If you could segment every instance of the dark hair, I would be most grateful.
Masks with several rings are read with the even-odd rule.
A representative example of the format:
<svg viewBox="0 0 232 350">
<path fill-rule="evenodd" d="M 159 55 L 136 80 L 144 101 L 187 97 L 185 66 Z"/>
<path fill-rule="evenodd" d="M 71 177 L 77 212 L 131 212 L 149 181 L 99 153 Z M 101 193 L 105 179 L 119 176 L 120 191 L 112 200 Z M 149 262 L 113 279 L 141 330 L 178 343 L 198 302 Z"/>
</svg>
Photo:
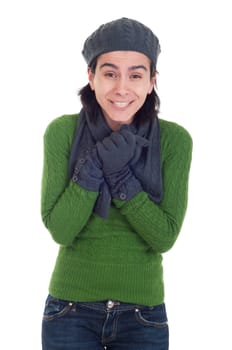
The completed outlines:
<svg viewBox="0 0 232 350">
<path fill-rule="evenodd" d="M 154 88 L 153 87 L 152 93 L 148 94 L 145 101 L 143 105 L 137 112 L 135 116 L 135 119 L 137 126 L 147 120 L 158 117 L 158 115 L 160 108 L 160 101 L 159 97 Z M 95 96 L 95 92 L 91 90 L 89 83 L 81 88 L 78 93 L 84 110 L 88 112 L 94 120 L 96 119 L 99 106 Z M 151 74 L 150 73 L 151 79 L 157 72 L 155 68 L 151 62 L 150 70 Z M 90 69 L 94 74 L 96 69 L 97 59 L 91 64 Z"/>
</svg>

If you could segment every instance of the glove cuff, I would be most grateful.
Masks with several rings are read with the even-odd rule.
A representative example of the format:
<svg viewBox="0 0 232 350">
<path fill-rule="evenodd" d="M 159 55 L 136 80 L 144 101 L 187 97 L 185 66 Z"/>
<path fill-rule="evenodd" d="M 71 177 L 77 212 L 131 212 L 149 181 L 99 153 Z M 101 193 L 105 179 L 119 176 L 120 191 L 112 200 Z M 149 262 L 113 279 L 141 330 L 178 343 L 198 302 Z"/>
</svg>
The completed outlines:
<svg viewBox="0 0 232 350">
<path fill-rule="evenodd" d="M 74 171 L 72 178 L 73 182 L 78 184 L 82 187 L 88 190 L 96 192 L 99 192 L 100 186 L 103 181 L 103 174 L 98 159 L 94 158 L 93 154 L 89 155 L 84 159 L 84 158 L 79 159 L 75 166 Z"/>
<path fill-rule="evenodd" d="M 143 191 L 141 184 L 133 174 L 129 166 L 127 166 L 115 175 L 106 177 L 106 180 L 109 186 L 111 193 L 112 197 L 115 199 L 119 199 L 123 201 L 127 201 L 134 197 L 137 193 Z"/>
</svg>

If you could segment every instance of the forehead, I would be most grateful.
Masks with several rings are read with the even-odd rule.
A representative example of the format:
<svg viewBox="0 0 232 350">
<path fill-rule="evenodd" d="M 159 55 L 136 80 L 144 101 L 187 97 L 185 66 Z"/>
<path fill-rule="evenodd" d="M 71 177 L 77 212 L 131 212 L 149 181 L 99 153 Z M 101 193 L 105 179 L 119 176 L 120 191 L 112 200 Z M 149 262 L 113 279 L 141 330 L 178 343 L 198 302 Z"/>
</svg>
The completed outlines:
<svg viewBox="0 0 232 350">
<path fill-rule="evenodd" d="M 118 67 L 126 67 L 137 66 L 142 65 L 149 69 L 150 65 L 150 60 L 147 56 L 142 53 L 134 51 L 111 51 L 113 52 L 108 52 L 103 54 L 99 56 L 97 61 L 97 65 L 100 66 L 106 63 L 109 63 L 114 65 Z"/>
</svg>

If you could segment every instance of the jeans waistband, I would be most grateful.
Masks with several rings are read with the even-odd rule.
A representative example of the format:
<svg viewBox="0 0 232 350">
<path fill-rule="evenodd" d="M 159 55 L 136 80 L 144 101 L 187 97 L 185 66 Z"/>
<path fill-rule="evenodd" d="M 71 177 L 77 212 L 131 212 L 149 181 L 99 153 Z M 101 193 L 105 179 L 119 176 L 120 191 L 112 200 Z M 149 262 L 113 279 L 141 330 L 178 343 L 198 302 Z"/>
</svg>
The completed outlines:
<svg viewBox="0 0 232 350">
<path fill-rule="evenodd" d="M 156 307 L 154 306 L 146 306 L 137 304 L 127 303 L 109 299 L 109 300 L 104 301 L 100 302 L 78 302 L 77 304 L 84 307 L 89 308 L 96 310 L 103 311 L 124 311 L 135 310 L 136 308 L 143 309 L 152 310 Z"/>
<path fill-rule="evenodd" d="M 158 305 L 153 306 L 149 306 L 138 304 L 122 302 L 117 300 L 109 299 L 104 301 L 96 302 L 69 301 L 61 299 L 48 295 L 47 300 L 48 303 L 50 300 L 54 300 L 60 303 L 65 305 L 70 304 L 74 305 L 74 304 L 87 308 L 94 310 L 102 311 L 106 312 L 107 311 L 128 311 L 137 309 L 144 310 L 154 310 L 165 311 L 165 303 Z"/>
</svg>

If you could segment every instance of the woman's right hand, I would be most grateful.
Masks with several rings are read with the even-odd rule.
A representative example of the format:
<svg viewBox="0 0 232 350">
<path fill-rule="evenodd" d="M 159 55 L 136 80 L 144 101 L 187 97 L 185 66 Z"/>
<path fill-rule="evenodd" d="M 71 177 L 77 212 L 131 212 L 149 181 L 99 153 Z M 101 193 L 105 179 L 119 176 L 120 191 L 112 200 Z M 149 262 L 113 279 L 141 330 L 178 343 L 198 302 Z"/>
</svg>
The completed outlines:
<svg viewBox="0 0 232 350">
<path fill-rule="evenodd" d="M 115 173 L 122 170 L 130 161 L 133 157 L 135 152 L 136 144 L 136 136 L 125 127 L 123 127 L 120 131 L 116 131 L 112 132 L 110 136 L 104 138 L 102 142 L 97 142 L 96 146 L 99 158 L 102 163 L 103 172 L 107 176 L 113 175 Z"/>
</svg>

